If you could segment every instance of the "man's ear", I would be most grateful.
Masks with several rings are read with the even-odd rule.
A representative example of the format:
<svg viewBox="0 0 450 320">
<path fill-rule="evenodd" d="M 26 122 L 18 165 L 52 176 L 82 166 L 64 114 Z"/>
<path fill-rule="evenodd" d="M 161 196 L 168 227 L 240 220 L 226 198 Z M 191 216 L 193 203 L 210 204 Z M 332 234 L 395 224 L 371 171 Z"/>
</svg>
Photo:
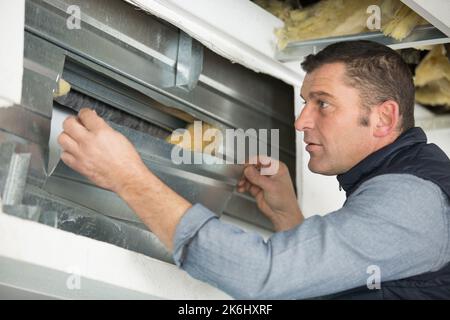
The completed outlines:
<svg viewBox="0 0 450 320">
<path fill-rule="evenodd" d="M 372 120 L 375 125 L 374 128 L 374 136 L 379 138 L 387 136 L 393 132 L 397 130 L 399 124 L 400 118 L 399 111 L 399 107 L 398 103 L 392 100 L 388 100 L 375 107 L 375 112 L 371 113 L 374 118 Z"/>
</svg>

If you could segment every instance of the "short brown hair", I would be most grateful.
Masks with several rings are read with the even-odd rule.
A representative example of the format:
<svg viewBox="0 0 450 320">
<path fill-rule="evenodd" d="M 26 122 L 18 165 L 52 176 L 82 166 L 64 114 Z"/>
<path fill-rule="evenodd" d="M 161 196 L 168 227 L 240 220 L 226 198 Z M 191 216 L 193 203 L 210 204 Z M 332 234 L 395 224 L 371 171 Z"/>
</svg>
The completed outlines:
<svg viewBox="0 0 450 320">
<path fill-rule="evenodd" d="M 414 126 L 414 104 L 415 90 L 411 72 L 408 66 L 397 52 L 388 47 L 374 42 L 363 40 L 357 41 L 349 41 L 332 44 L 316 54 L 312 54 L 307 56 L 301 65 L 304 70 L 309 73 L 326 64 L 333 63 L 343 63 L 346 68 L 346 73 L 348 84 L 359 90 L 361 99 L 365 108 L 369 109 L 373 106 L 388 100 L 392 100 L 398 103 L 399 107 L 399 113 L 402 118 L 400 126 L 401 131 L 405 131 Z"/>
</svg>

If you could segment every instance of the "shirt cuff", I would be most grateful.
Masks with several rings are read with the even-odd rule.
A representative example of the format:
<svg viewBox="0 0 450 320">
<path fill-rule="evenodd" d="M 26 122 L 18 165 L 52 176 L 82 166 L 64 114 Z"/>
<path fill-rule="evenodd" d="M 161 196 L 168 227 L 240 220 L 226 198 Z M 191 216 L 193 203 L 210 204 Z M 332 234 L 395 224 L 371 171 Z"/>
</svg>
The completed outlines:
<svg viewBox="0 0 450 320">
<path fill-rule="evenodd" d="M 218 216 L 204 206 L 200 204 L 196 204 L 189 209 L 188 209 L 181 219 L 177 226 L 175 233 L 174 240 L 174 247 L 173 258 L 176 265 L 181 268 L 185 255 L 187 250 L 185 250 L 187 246 L 190 242 L 196 235 L 199 230 L 210 220 L 214 218 L 218 218 Z"/>
</svg>

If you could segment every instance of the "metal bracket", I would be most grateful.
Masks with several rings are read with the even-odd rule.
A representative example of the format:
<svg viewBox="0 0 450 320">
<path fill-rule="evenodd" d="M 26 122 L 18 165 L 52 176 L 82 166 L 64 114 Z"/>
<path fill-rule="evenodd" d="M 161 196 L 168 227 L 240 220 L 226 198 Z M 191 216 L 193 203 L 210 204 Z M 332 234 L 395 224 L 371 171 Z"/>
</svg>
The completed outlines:
<svg viewBox="0 0 450 320">
<path fill-rule="evenodd" d="M 22 204 L 31 157 L 31 153 L 20 153 L 16 152 L 16 145 L 13 143 L 0 144 L 0 159 L 11 159 L 8 161 L 3 163 L 0 173 L 6 174 L 6 178 L 0 176 L 0 180 L 5 180 L 2 195 L 2 209 L 5 213 L 29 220 L 38 221 L 40 216 L 40 206 L 31 206 Z M 9 167 L 5 170 L 7 165 Z"/>
<path fill-rule="evenodd" d="M 203 68 L 203 46 L 197 41 L 184 32 L 180 30 L 176 68 L 175 86 L 187 89 L 189 92 L 196 86 Z"/>
</svg>

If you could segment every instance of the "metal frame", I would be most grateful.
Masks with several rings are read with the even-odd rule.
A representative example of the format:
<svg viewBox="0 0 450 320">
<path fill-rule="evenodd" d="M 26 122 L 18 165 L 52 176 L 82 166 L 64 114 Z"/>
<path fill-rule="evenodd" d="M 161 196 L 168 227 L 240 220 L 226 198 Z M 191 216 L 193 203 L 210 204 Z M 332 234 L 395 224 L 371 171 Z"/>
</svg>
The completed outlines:
<svg viewBox="0 0 450 320">
<path fill-rule="evenodd" d="M 438 29 L 430 25 L 423 26 L 418 26 L 408 37 L 401 41 L 398 41 L 390 37 L 385 36 L 382 32 L 371 32 L 352 35 L 325 38 L 294 42 L 288 44 L 285 49 L 277 52 L 276 57 L 279 61 L 285 62 L 299 60 L 309 54 L 316 53 L 331 44 L 344 41 L 361 40 L 368 40 L 380 43 L 390 47 L 395 50 L 419 46 L 446 43 L 450 42 L 450 38 Z"/>
</svg>

